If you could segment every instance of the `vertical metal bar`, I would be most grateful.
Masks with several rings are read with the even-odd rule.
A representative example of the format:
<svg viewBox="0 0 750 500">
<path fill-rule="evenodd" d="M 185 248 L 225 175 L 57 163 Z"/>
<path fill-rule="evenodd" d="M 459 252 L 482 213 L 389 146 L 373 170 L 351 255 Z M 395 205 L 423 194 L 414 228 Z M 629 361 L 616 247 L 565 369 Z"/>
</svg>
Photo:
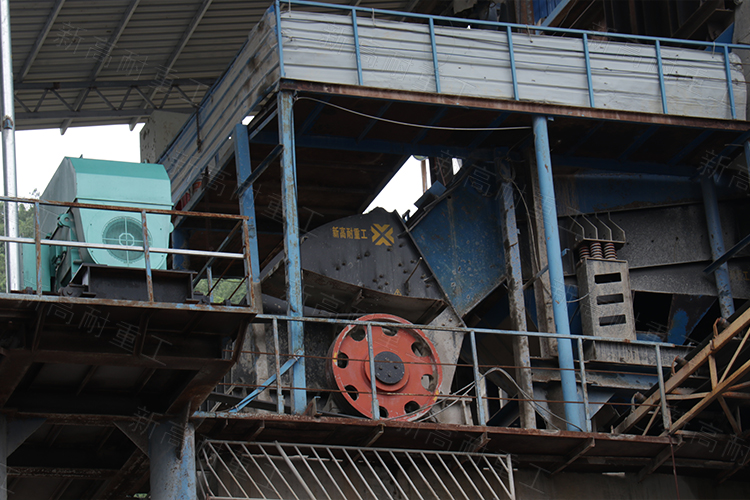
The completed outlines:
<svg viewBox="0 0 750 500">
<path fill-rule="evenodd" d="M 475 332 L 472 330 L 470 333 L 470 337 L 472 353 L 473 367 L 475 389 L 477 396 L 477 405 L 478 421 L 481 426 L 486 426 L 486 420 L 485 403 L 480 394 L 480 379 L 481 377 L 479 369 Z"/>
<path fill-rule="evenodd" d="M 148 239 L 147 216 L 145 210 L 141 210 L 143 240 L 144 260 L 146 275 L 148 298 L 149 302 L 153 302 L 154 300 L 153 280 L 151 263 L 150 252 L 150 247 Z"/>
<path fill-rule="evenodd" d="M 583 33 L 582 38 L 584 52 L 586 72 L 590 106 L 591 108 L 595 108 L 595 103 L 593 85 L 590 56 L 588 41 L 588 37 L 586 33 Z"/>
<path fill-rule="evenodd" d="M 351 12 L 352 22 L 354 43 L 356 62 L 357 67 L 358 85 L 363 85 L 363 78 L 361 57 L 358 30 L 356 9 L 352 7 Z"/>
<path fill-rule="evenodd" d="M 516 67 L 514 53 L 512 33 L 511 27 L 508 25 L 506 28 L 507 37 L 509 54 L 510 66 L 512 79 L 514 99 L 516 100 L 520 100 Z"/>
<path fill-rule="evenodd" d="M 283 47 L 283 40 L 281 27 L 280 4 L 280 0 L 275 0 L 274 8 L 275 12 L 276 22 L 277 48 L 278 55 L 279 61 L 279 74 L 280 78 L 285 78 L 285 69 Z"/>
<path fill-rule="evenodd" d="M 249 217 L 245 223 L 247 227 L 243 229 L 243 234 L 245 247 L 245 261 L 248 289 L 248 305 L 257 309 L 256 302 L 259 295 L 260 280 L 257 224 L 255 210 L 253 185 L 246 188 L 240 195 L 239 206 L 241 215 Z M 233 135 L 237 178 L 238 185 L 242 184 L 252 174 L 251 160 L 249 147 L 248 128 L 240 123 L 235 126 Z"/>
<path fill-rule="evenodd" d="M 729 102 L 732 119 L 736 119 L 736 109 L 734 95 L 730 60 L 729 55 L 729 49 L 725 44 L 723 47 L 725 68 L 728 90 Z"/>
<path fill-rule="evenodd" d="M 302 278 L 300 250 L 297 198 L 297 186 L 293 106 L 292 92 L 282 90 L 278 94 L 278 112 L 279 134 L 283 148 L 281 155 L 281 184 L 284 225 L 284 243 L 286 258 L 286 282 L 288 309 L 288 316 L 297 317 L 303 316 Z M 300 357 L 292 369 L 291 407 L 293 413 L 302 413 L 307 405 L 304 347 L 304 329 L 303 322 L 289 322 L 289 343 L 291 354 Z"/>
<path fill-rule="evenodd" d="M 176 434 L 172 426 L 179 425 L 169 421 L 156 426 L 149 439 L 149 449 L 151 496 L 152 500 L 171 500 L 178 499 L 193 500 L 197 499 L 196 480 L 195 447 L 195 437 L 193 424 L 189 423 L 185 424 L 184 437 L 176 446 L 173 436 Z"/>
<path fill-rule="evenodd" d="M 377 394 L 375 371 L 375 367 L 374 350 L 372 332 L 372 326 L 369 322 L 366 327 L 367 335 L 368 351 L 369 369 L 371 386 L 372 408 L 373 420 L 379 420 L 380 416 L 379 406 Z"/>
<path fill-rule="evenodd" d="M 506 459 L 508 471 L 508 488 L 510 492 L 510 500 L 516 500 L 515 489 L 512 462 L 511 455 L 506 455 L 505 459 Z"/>
<path fill-rule="evenodd" d="M 248 306 L 255 309 L 257 298 L 255 292 L 256 288 L 254 280 L 254 274 L 252 269 L 253 265 L 253 259 L 251 253 L 251 242 L 249 225 L 247 220 L 242 221 L 243 238 L 244 270 L 246 279 L 245 279 L 247 303 Z"/>
<path fill-rule="evenodd" d="M 535 142 L 535 150 L 541 200 L 549 270 L 549 274 L 555 326 L 558 334 L 570 335 L 569 321 L 565 288 L 553 178 L 546 116 L 535 115 L 532 119 Z M 567 429 L 572 431 L 584 429 L 579 406 L 571 340 L 564 338 L 558 338 L 558 354 Z"/>
<path fill-rule="evenodd" d="M 656 344 L 655 349 L 658 381 L 659 385 L 659 388 L 664 431 L 668 432 L 671 428 L 671 413 L 667 403 L 661 356 L 660 346 Z"/>
<path fill-rule="evenodd" d="M 429 29 L 433 62 L 436 91 L 437 93 L 441 93 L 440 79 L 438 57 L 436 45 L 436 40 L 434 26 L 434 21 L 431 16 L 429 19 Z"/>
<path fill-rule="evenodd" d="M 280 353 L 278 331 L 278 322 L 276 318 L 273 318 L 272 322 L 274 346 L 275 365 L 276 375 L 277 397 L 277 413 L 282 414 L 284 413 L 284 399 L 281 382 L 280 359 Z"/>
<path fill-rule="evenodd" d="M 584 412 L 586 423 L 586 429 L 588 432 L 592 432 L 591 419 L 589 405 L 587 385 L 587 380 L 585 368 L 583 344 L 583 339 L 579 338 L 577 340 L 580 371 L 582 395 L 583 397 Z"/>
<path fill-rule="evenodd" d="M 661 96 L 663 112 L 664 114 L 668 114 L 667 100 L 665 84 L 662 61 L 661 52 L 660 41 L 657 39 L 655 42 L 655 49 L 657 61 L 657 65 Z"/>
<path fill-rule="evenodd" d="M 36 267 L 36 295 L 43 295 L 43 272 L 42 267 L 41 244 L 40 210 L 40 205 L 38 201 L 34 203 L 34 231 L 35 245 Z"/>
<path fill-rule="evenodd" d="M 495 168 L 500 180 L 499 219 L 505 253 L 505 267 L 511 325 L 515 331 L 527 331 L 526 311 L 523 288 L 523 279 L 514 194 L 514 187 L 512 183 L 513 174 L 507 162 L 496 155 L 495 162 Z M 515 370 L 520 392 L 519 401 L 521 428 L 536 428 L 536 415 L 531 401 L 533 393 L 533 387 L 528 337 L 519 334 L 511 339 Z"/>
<path fill-rule="evenodd" d="M 709 238 L 713 260 L 716 260 L 725 253 L 720 215 L 714 180 L 712 175 L 701 176 L 701 185 L 708 230 Z M 724 319 L 729 318 L 735 311 L 734 307 L 728 268 L 728 263 L 724 263 L 718 268 L 714 272 L 721 314 Z"/>
<path fill-rule="evenodd" d="M 208 297 L 210 302 L 213 303 L 213 281 L 212 268 L 211 266 L 207 266 L 206 270 L 207 286 L 208 292 L 209 290 Z"/>
<path fill-rule="evenodd" d="M 3 195 L 13 197 L 17 196 L 15 130 L 14 93 L 9 0 L 0 0 L 0 61 L 2 77 L 2 148 L 3 160 L 4 188 Z M 6 291 L 22 290 L 20 247 L 19 243 L 9 243 L 6 247 L 5 267 L 6 271 Z M 18 216 L 18 203 L 5 202 L 4 206 L 5 224 L 5 233 L 7 237 L 19 237 Z"/>
</svg>

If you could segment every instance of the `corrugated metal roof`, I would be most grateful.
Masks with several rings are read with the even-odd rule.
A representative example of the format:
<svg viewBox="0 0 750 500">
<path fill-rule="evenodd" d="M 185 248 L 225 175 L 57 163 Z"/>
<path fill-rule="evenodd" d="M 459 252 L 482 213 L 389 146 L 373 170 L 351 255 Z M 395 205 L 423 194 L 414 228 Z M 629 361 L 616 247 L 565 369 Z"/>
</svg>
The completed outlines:
<svg viewBox="0 0 750 500">
<path fill-rule="evenodd" d="M 252 28 L 271 4 L 271 0 L 111 0 L 104 2 L 81 0 L 56 0 L 38 1 L 10 0 L 14 76 L 16 84 L 17 129 L 47 128 L 141 122 L 156 108 L 188 113 L 199 102 L 212 83 L 223 73 L 245 41 Z M 357 5 L 396 10 L 408 10 L 418 3 L 412 0 L 354 0 Z M 350 3 L 342 0 L 331 0 L 330 3 Z"/>
</svg>

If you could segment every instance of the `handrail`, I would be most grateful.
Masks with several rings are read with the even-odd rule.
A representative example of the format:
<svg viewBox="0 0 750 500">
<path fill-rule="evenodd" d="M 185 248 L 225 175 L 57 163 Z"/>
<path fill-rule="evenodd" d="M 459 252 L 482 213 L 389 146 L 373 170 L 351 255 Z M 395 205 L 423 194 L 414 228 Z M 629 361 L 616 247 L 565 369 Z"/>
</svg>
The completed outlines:
<svg viewBox="0 0 750 500">
<path fill-rule="evenodd" d="M 195 212 L 138 207 L 73 202 L 4 196 L 0 196 L 0 202 L 9 203 L 20 203 L 34 206 L 34 238 L 0 236 L 0 244 L 23 244 L 34 245 L 36 258 L 35 295 L 43 296 L 41 250 L 42 246 L 113 250 L 143 253 L 148 297 L 149 302 L 154 302 L 154 294 L 152 272 L 152 254 L 183 255 L 244 261 L 245 275 L 233 294 L 244 284 L 246 288 L 249 306 L 253 306 L 256 299 L 252 286 L 252 267 L 248 261 L 251 257 L 247 247 L 249 243 L 246 237 L 242 239 L 242 253 L 229 252 L 175 248 L 152 247 L 148 239 L 148 215 L 186 217 L 196 217 L 226 220 L 235 220 L 243 226 L 243 234 L 248 235 L 249 217 L 244 215 Z M 142 245 L 127 245 L 80 241 L 44 239 L 41 233 L 40 220 L 40 206 L 50 206 L 70 209 L 97 210 L 120 212 L 127 212 L 140 215 L 144 240 Z"/>
<path fill-rule="evenodd" d="M 728 106 L 732 120 L 737 119 L 731 64 L 729 54 L 731 49 L 750 50 L 750 45 L 700 41 L 575 29 L 490 21 L 406 12 L 349 5 L 330 4 L 308 0 L 275 0 L 274 7 L 277 27 L 276 31 L 281 78 L 285 76 L 282 35 L 280 28 L 282 5 L 295 6 L 312 7 L 347 12 L 351 18 L 358 85 L 365 85 L 361 57 L 361 45 L 358 33 L 358 13 L 366 14 L 373 17 L 377 14 L 407 19 L 414 19 L 426 22 L 429 32 L 436 92 L 441 93 L 441 83 L 435 34 L 435 22 L 439 21 L 451 24 L 490 27 L 507 33 L 508 52 L 514 99 L 520 100 L 517 71 L 514 54 L 512 30 L 529 33 L 575 35 L 581 37 L 583 57 L 585 64 L 588 97 L 590 107 L 595 109 L 594 90 L 594 81 L 591 68 L 591 58 L 589 49 L 590 37 L 604 38 L 627 42 L 646 42 L 654 48 L 662 109 L 662 114 L 669 114 L 667 103 L 667 90 L 665 82 L 665 73 L 662 58 L 662 45 L 667 44 L 685 47 L 711 49 L 722 56 L 723 60 L 724 79 L 727 84 Z"/>
</svg>

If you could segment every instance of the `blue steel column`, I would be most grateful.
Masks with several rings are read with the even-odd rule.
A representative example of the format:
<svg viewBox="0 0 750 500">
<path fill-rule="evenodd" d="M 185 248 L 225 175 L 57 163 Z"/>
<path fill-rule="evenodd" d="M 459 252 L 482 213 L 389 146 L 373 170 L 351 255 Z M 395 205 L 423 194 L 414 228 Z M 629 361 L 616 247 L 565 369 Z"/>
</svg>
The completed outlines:
<svg viewBox="0 0 750 500">
<path fill-rule="evenodd" d="M 254 194 L 253 187 L 251 184 L 243 193 L 239 193 L 240 198 L 239 202 L 240 214 L 249 217 L 248 224 L 250 246 L 251 264 L 251 268 L 254 286 L 259 286 L 260 280 L 259 260 L 257 226 L 254 201 Z M 242 184 L 252 173 L 248 133 L 247 126 L 240 123 L 236 125 L 233 136 L 234 140 L 235 158 L 238 186 Z M 261 294 L 257 293 L 254 295 L 259 298 Z"/>
<path fill-rule="evenodd" d="M 558 225 L 547 125 L 545 116 L 533 116 L 533 129 L 535 141 L 535 151 L 543 215 L 544 228 L 547 252 L 555 326 L 558 334 L 570 335 L 569 323 Z M 581 410 L 577 391 L 572 346 L 570 339 L 558 338 L 558 359 L 560 368 L 563 397 L 568 430 L 574 431 L 586 429 L 581 417 Z"/>
<path fill-rule="evenodd" d="M 283 150 L 281 154 L 281 183 L 284 224 L 284 240 L 286 259 L 286 282 L 288 309 L 288 316 L 300 318 L 303 314 L 302 283 L 297 198 L 297 186 L 293 107 L 293 97 L 290 91 L 279 91 L 278 96 L 278 113 L 279 135 Z M 292 368 L 292 378 L 291 405 L 293 413 L 302 413 L 307 405 L 305 366 L 305 358 L 301 356 Z M 289 322 L 289 336 L 290 350 L 296 355 L 304 356 L 304 334 L 302 322 Z"/>
<path fill-rule="evenodd" d="M 197 500 L 196 479 L 195 446 L 195 437 L 193 425 L 188 423 L 181 443 L 176 442 L 181 434 L 181 430 L 172 428 L 177 425 L 172 422 L 165 422 L 155 427 L 149 440 L 150 480 L 151 500 Z M 180 449 L 178 455 L 178 445 Z"/>
<path fill-rule="evenodd" d="M 701 183 L 702 190 L 712 256 L 712 260 L 716 260 L 725 253 L 719 209 L 713 176 L 701 176 Z M 734 312 L 734 308 L 728 269 L 728 264 L 724 263 L 718 268 L 714 272 L 715 279 L 718 293 L 718 298 L 722 317 L 727 318 L 731 316 Z"/>
</svg>

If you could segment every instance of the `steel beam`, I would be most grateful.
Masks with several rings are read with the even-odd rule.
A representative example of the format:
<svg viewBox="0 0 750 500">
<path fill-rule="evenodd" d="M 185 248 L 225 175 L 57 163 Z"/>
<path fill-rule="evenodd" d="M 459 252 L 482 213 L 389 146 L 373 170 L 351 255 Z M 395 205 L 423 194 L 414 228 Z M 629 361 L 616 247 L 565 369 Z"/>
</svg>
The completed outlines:
<svg viewBox="0 0 750 500">
<path fill-rule="evenodd" d="M 496 158 L 496 167 L 500 182 L 500 189 L 501 199 L 499 205 L 501 230 L 503 237 L 506 267 L 506 281 L 507 285 L 511 320 L 513 329 L 519 331 L 527 331 L 526 312 L 524 300 L 523 281 L 516 215 L 511 171 L 507 163 Z M 514 364 L 516 365 L 516 379 L 523 392 L 519 396 L 519 408 L 522 428 L 536 428 L 536 415 L 530 400 L 533 396 L 533 387 L 528 338 L 523 336 L 513 336 L 513 343 Z"/>
<path fill-rule="evenodd" d="M 156 426 L 149 440 L 150 476 L 150 491 L 152 500 L 197 500 L 196 479 L 195 448 L 195 432 L 192 424 L 186 423 L 183 428 L 180 424 L 169 421 Z"/>
<path fill-rule="evenodd" d="M 240 198 L 240 214 L 248 217 L 249 245 L 249 249 L 251 257 L 253 283 L 259 286 L 260 278 L 257 226 L 255 210 L 254 192 L 251 184 L 245 190 L 238 193 Z M 234 141 L 236 171 L 237 173 L 237 185 L 240 186 L 252 175 L 251 160 L 249 147 L 248 128 L 240 123 L 235 126 L 235 130 L 233 135 Z M 260 297 L 260 293 L 256 293 L 256 297 Z"/>
<path fill-rule="evenodd" d="M 719 208 L 715 185 L 713 176 L 701 176 L 701 185 L 705 210 L 712 256 L 713 260 L 717 260 L 723 256 L 725 252 Z M 721 312 L 723 318 L 728 318 L 735 312 L 733 301 L 728 266 L 725 262 L 714 271 L 719 303 Z"/>
<path fill-rule="evenodd" d="M 139 4 L 141 0 L 132 0 L 121 17 L 117 27 L 112 32 L 108 40 L 105 49 L 107 51 L 101 54 L 90 74 L 89 79 L 96 80 L 102 70 L 109 62 L 111 53 L 117 43 Z M 74 105 L 75 111 L 80 111 L 89 93 L 87 89 L 78 94 L 78 97 Z M 61 134 L 63 135 L 72 122 L 74 118 L 69 118 L 64 120 L 60 127 Z"/>
<path fill-rule="evenodd" d="M 25 61 L 23 66 L 19 73 L 17 80 L 18 82 L 22 82 L 28 74 L 29 71 L 40 51 L 42 46 L 47 38 L 56 19 L 66 0 L 56 0 L 56 1 L 51 10 L 46 21 Z"/>
<path fill-rule="evenodd" d="M 284 243 L 286 258 L 286 285 L 288 309 L 288 317 L 303 317 L 302 277 L 299 234 L 298 206 L 294 125 L 293 106 L 293 94 L 288 91 L 279 91 L 278 96 L 278 112 L 279 136 L 283 150 L 281 156 L 281 188 L 284 223 Z M 290 322 L 288 330 L 290 350 L 293 354 L 302 356 L 292 369 L 292 389 L 291 405 L 293 413 L 302 413 L 307 405 L 304 348 L 304 328 L 302 322 Z"/>
<path fill-rule="evenodd" d="M 664 391 L 667 396 L 684 382 L 716 352 L 726 345 L 736 335 L 750 324 L 750 309 L 746 311 L 692 358 L 678 372 L 667 379 L 664 385 Z M 612 434 L 620 434 L 627 431 L 635 425 L 653 409 L 660 401 L 659 390 L 649 397 L 620 424 L 614 428 Z M 731 386 L 727 386 L 725 390 L 730 390 Z M 673 426 L 672 430 L 679 430 Z"/>
<path fill-rule="evenodd" d="M 570 330 L 563 270 L 557 214 L 546 116 L 534 115 L 533 122 L 536 160 L 543 214 L 550 282 L 556 330 L 558 334 L 570 335 Z M 557 346 L 567 429 L 573 431 L 586 429 L 581 417 L 581 409 L 577 389 L 571 339 L 558 338 Z"/>
<path fill-rule="evenodd" d="M 17 196 L 15 134 L 14 87 L 11 39 L 11 27 L 9 9 L 9 0 L 0 0 L 0 61 L 2 77 L 2 119 L 0 125 L 2 129 L 3 170 L 4 176 L 4 196 Z M 21 259 L 20 248 L 19 244 L 7 244 L 6 249 L 5 263 L 6 275 L 6 291 L 22 289 L 22 282 L 20 272 Z M 5 224 L 5 235 L 11 237 L 18 237 L 19 233 L 18 222 L 18 204 L 6 202 L 4 206 Z"/>
</svg>

